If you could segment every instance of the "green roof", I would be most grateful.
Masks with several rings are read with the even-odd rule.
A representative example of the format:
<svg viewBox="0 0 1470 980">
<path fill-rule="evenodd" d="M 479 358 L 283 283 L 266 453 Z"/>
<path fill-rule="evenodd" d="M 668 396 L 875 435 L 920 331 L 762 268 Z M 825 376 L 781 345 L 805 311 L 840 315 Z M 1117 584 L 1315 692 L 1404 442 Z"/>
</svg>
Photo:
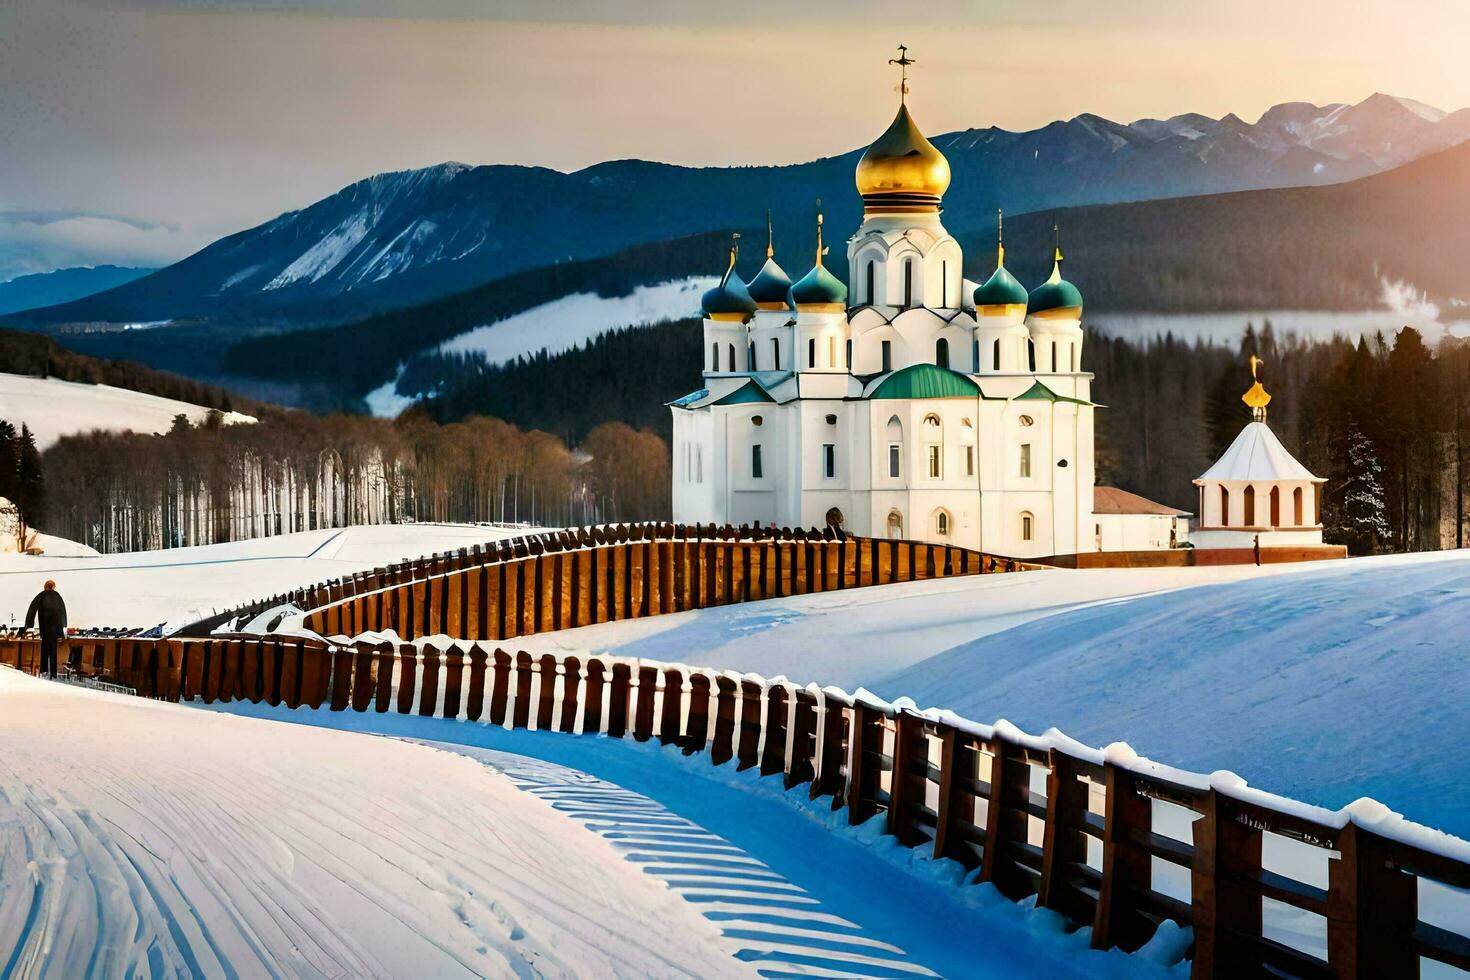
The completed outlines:
<svg viewBox="0 0 1470 980">
<path fill-rule="evenodd" d="M 713 403 L 717 405 L 729 405 L 751 403 L 773 403 L 774 399 L 758 384 L 753 379 L 734 391 Z"/>
<path fill-rule="evenodd" d="M 1093 405 L 1091 402 L 1057 394 L 1042 382 L 1036 381 L 1030 389 L 1020 395 L 1016 396 L 1016 400 L 1043 400 L 1053 402 L 1065 402 L 1083 405 Z"/>
<path fill-rule="evenodd" d="M 977 287 L 974 292 L 974 302 L 977 307 L 1004 305 L 1024 305 L 1028 303 L 1028 295 L 1023 285 L 1002 266 L 997 266 L 991 277 L 982 285 Z"/>
<path fill-rule="evenodd" d="M 880 382 L 869 397 L 873 399 L 924 399 L 947 398 L 973 398 L 980 394 L 980 387 L 967 376 L 949 369 L 926 363 L 913 365 L 894 372 Z"/>
<path fill-rule="evenodd" d="M 1083 305 L 1083 299 L 1078 289 L 1071 283 L 1062 278 L 1060 274 L 1060 255 L 1048 280 L 1030 292 L 1028 303 L 1028 313 L 1035 313 L 1058 309 L 1080 309 Z"/>
</svg>

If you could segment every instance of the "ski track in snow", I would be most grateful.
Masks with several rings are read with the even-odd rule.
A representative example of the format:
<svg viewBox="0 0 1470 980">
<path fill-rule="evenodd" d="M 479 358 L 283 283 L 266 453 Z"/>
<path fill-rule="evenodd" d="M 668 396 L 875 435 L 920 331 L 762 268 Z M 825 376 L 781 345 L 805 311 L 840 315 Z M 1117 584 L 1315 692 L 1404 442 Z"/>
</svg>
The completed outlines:
<svg viewBox="0 0 1470 980">
<path fill-rule="evenodd" d="M 410 743 L 209 713 L 54 684 L 0 669 L 0 828 L 0 975 L 24 977 L 127 976 L 724 976 L 743 972 L 714 924 L 599 840 L 477 761 Z"/>
</svg>

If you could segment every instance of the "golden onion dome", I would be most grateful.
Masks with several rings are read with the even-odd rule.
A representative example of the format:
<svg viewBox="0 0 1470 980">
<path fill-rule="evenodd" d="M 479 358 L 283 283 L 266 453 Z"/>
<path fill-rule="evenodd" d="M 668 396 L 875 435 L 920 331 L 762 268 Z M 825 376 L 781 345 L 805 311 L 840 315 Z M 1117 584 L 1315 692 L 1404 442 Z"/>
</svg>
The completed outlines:
<svg viewBox="0 0 1470 980">
<path fill-rule="evenodd" d="M 918 211 L 937 211 L 942 197 L 951 182 L 951 172 L 947 159 L 918 129 L 905 105 L 901 104 L 898 112 L 890 126 L 864 153 L 856 168 L 856 186 L 864 201 L 865 214 L 886 213 L 912 213 Z"/>
</svg>

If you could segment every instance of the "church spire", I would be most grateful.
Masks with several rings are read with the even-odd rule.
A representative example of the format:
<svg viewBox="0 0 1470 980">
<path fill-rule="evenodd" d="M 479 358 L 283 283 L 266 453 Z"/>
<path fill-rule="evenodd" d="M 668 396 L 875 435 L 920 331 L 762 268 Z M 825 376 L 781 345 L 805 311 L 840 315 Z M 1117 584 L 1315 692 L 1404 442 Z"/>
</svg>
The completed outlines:
<svg viewBox="0 0 1470 980">
<path fill-rule="evenodd" d="M 816 250 L 815 263 L 817 267 L 823 267 L 823 257 L 827 250 L 824 246 L 822 237 L 824 220 L 823 216 L 821 200 L 819 198 L 816 203 Z"/>
<path fill-rule="evenodd" d="M 771 210 L 767 207 L 766 214 L 767 222 L 768 242 L 766 250 L 766 256 L 769 260 L 774 257 L 773 237 L 773 228 Z"/>
<path fill-rule="evenodd" d="M 1003 225 L 1003 210 L 997 207 L 997 268 L 1002 268 L 1004 264 Z"/>
</svg>

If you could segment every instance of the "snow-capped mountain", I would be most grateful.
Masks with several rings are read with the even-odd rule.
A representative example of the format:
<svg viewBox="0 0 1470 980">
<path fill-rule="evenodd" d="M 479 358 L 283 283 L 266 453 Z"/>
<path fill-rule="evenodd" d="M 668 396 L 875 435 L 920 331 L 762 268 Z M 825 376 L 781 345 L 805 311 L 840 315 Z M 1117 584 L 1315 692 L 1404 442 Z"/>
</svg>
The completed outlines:
<svg viewBox="0 0 1470 980">
<path fill-rule="evenodd" d="M 216 242 L 172 267 L 96 296 L 16 317 L 21 322 L 208 320 L 221 323 L 328 323 L 443 296 L 513 272 L 610 254 L 631 245 L 665 240 L 712 229 L 754 226 L 768 204 L 777 216 L 778 239 L 804 243 L 813 200 L 826 200 L 830 227 L 855 226 L 860 208 L 850 177 L 860 149 L 842 155 L 786 167 L 692 168 L 637 161 L 613 161 L 572 173 L 522 166 L 471 166 L 455 163 L 370 177 L 312 205 Z M 1021 134 L 993 127 L 946 134 L 934 139 L 950 159 L 955 178 L 945 203 L 956 227 L 978 227 L 978 216 L 1000 206 L 1012 213 L 1066 206 L 1199 195 L 1227 191 L 1340 182 L 1379 172 L 1470 138 L 1470 109 L 1448 114 L 1409 99 L 1376 94 L 1355 105 L 1287 103 L 1273 107 L 1254 122 L 1192 114 L 1120 124 L 1089 113 Z"/>
</svg>

